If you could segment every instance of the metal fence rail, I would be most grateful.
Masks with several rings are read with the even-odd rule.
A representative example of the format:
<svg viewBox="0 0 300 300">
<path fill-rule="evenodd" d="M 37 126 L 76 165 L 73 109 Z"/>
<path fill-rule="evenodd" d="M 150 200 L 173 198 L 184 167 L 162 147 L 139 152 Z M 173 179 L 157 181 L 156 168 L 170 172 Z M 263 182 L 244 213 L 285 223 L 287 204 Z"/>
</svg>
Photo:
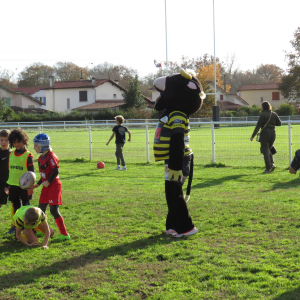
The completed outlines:
<svg viewBox="0 0 300 300">
<path fill-rule="evenodd" d="M 223 163 L 227 165 L 238 166 L 244 165 L 251 166 L 262 166 L 263 162 L 263 157 L 260 153 L 260 144 L 254 141 L 249 141 L 257 121 L 241 121 L 199 122 L 192 119 L 190 123 L 191 127 L 191 136 L 190 145 L 195 155 L 196 163 L 204 164 L 217 163 Z M 32 141 L 34 136 L 41 132 L 45 132 L 49 134 L 51 138 L 51 145 L 60 159 L 72 159 L 80 157 L 91 160 L 115 161 L 114 153 L 115 149 L 114 140 L 106 147 L 106 143 L 111 135 L 114 122 L 110 123 L 103 123 L 71 122 L 59 123 L 55 122 L 47 124 L 43 122 L 43 124 L 32 123 L 20 124 L 4 124 L 0 126 L 1 129 L 12 129 L 18 127 L 24 128 Z M 124 149 L 124 155 L 127 162 L 133 162 L 142 163 L 154 161 L 153 157 L 153 141 L 155 129 L 157 124 L 157 120 L 154 122 L 145 122 L 127 123 L 126 126 L 132 133 L 132 142 L 126 142 Z M 282 126 L 276 128 L 277 135 L 275 145 L 278 152 L 274 158 L 276 163 L 286 166 L 291 162 L 294 153 L 300 146 L 300 120 L 293 120 L 289 121 L 282 121 Z M 29 145 L 29 150 L 33 152 L 33 144 L 31 141 Z M 219 128 L 215 128 L 217 123 Z"/>
</svg>

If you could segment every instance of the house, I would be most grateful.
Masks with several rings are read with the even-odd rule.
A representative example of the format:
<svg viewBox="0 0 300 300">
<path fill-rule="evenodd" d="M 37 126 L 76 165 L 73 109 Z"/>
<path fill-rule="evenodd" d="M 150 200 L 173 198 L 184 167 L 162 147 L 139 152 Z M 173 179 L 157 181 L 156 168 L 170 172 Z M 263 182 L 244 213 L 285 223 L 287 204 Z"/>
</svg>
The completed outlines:
<svg viewBox="0 0 300 300">
<path fill-rule="evenodd" d="M 238 88 L 237 91 L 238 91 L 240 96 L 248 102 L 251 107 L 255 104 L 255 105 L 260 106 L 263 101 L 268 101 L 274 109 L 275 108 L 276 108 L 281 104 L 286 102 L 282 95 L 280 94 L 279 87 L 279 83 L 269 83 L 267 84 L 256 84 L 244 85 Z"/>
<path fill-rule="evenodd" d="M 45 111 L 41 108 L 44 104 L 43 102 L 21 91 L 15 91 L 7 87 L 0 85 L 0 99 L 3 98 L 6 100 L 8 107 L 10 107 L 16 112 L 22 111 L 31 112 L 31 111 L 40 112 Z"/>
<path fill-rule="evenodd" d="M 243 107 L 244 106 L 249 106 L 249 103 L 242 97 L 236 94 L 232 94 L 228 93 L 223 89 L 217 85 L 216 88 L 216 100 L 218 101 L 220 108 L 220 110 L 225 111 L 235 111 L 239 108 Z M 215 88 L 215 83 L 212 81 L 206 81 L 206 82 L 210 87 L 213 92 Z"/>
<path fill-rule="evenodd" d="M 36 99 L 42 101 L 46 106 L 46 92 L 44 89 L 50 86 L 43 86 L 41 87 L 26 87 L 10 88 L 15 92 L 22 92 L 35 98 Z"/>
<path fill-rule="evenodd" d="M 228 111 L 228 110 L 232 111 L 244 106 L 249 106 L 248 102 L 241 98 L 239 95 L 235 94 L 230 94 L 225 91 L 225 90 L 218 86 L 216 86 L 216 98 L 218 102 L 220 105 L 220 109 L 224 111 Z M 153 87 L 149 89 L 152 93 L 152 100 L 154 100 L 154 104 L 159 95 L 161 94 Z M 213 92 L 214 90 L 214 82 L 212 81 L 207 81 L 207 83 L 210 87 Z"/>
<path fill-rule="evenodd" d="M 54 81 L 53 76 L 50 80 L 50 87 L 45 88 L 47 101 L 45 106 L 49 110 L 59 112 L 67 112 L 73 110 L 87 110 L 92 111 L 107 108 L 117 109 L 124 104 L 123 95 L 125 89 L 116 82 L 109 79 L 96 79 L 88 80 L 66 81 Z M 150 98 L 143 96 L 147 105 L 151 109 L 154 105 Z"/>
</svg>

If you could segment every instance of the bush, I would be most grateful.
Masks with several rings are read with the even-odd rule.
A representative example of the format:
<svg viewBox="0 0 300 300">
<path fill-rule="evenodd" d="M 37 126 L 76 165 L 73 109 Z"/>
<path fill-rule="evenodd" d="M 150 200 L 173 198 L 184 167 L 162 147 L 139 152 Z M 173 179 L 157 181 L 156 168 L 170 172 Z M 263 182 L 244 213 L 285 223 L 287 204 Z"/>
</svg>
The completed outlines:
<svg viewBox="0 0 300 300">
<path fill-rule="evenodd" d="M 253 105 L 250 109 L 250 115 L 253 116 L 260 116 L 261 112 L 261 107 L 259 106 Z"/>
<path fill-rule="evenodd" d="M 276 109 L 275 110 L 275 111 L 279 116 L 294 115 L 298 114 L 297 109 L 296 109 L 291 105 L 287 103 L 283 103 Z"/>
</svg>

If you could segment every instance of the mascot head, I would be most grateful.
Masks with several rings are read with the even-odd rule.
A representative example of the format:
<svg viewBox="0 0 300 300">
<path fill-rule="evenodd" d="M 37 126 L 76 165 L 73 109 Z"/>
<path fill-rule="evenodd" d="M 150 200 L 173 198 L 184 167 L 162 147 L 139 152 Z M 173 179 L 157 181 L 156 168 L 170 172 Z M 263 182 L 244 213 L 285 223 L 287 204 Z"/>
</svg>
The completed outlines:
<svg viewBox="0 0 300 300">
<path fill-rule="evenodd" d="M 160 92 L 160 97 L 156 100 L 155 109 L 159 111 L 166 109 L 169 110 L 177 110 L 183 112 L 188 115 L 195 113 L 202 107 L 202 103 L 206 96 L 203 91 L 202 85 L 196 77 L 186 73 L 182 68 L 179 74 L 175 74 L 158 78 L 154 82 L 154 86 L 156 90 Z"/>
</svg>

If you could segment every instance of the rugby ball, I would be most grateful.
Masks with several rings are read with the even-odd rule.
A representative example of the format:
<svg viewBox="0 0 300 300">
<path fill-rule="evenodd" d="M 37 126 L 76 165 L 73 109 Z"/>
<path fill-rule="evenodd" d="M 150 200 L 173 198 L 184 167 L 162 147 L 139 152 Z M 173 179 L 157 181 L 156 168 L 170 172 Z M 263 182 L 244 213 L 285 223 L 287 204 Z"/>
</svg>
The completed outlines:
<svg viewBox="0 0 300 300">
<path fill-rule="evenodd" d="M 23 189 L 27 189 L 29 188 L 35 183 L 36 179 L 36 174 L 34 172 L 30 171 L 29 171 L 25 173 L 20 177 L 19 184 L 19 186 Z"/>
<path fill-rule="evenodd" d="M 103 169 L 105 166 L 104 162 L 98 162 L 97 165 L 98 170 L 99 169 Z"/>
</svg>

